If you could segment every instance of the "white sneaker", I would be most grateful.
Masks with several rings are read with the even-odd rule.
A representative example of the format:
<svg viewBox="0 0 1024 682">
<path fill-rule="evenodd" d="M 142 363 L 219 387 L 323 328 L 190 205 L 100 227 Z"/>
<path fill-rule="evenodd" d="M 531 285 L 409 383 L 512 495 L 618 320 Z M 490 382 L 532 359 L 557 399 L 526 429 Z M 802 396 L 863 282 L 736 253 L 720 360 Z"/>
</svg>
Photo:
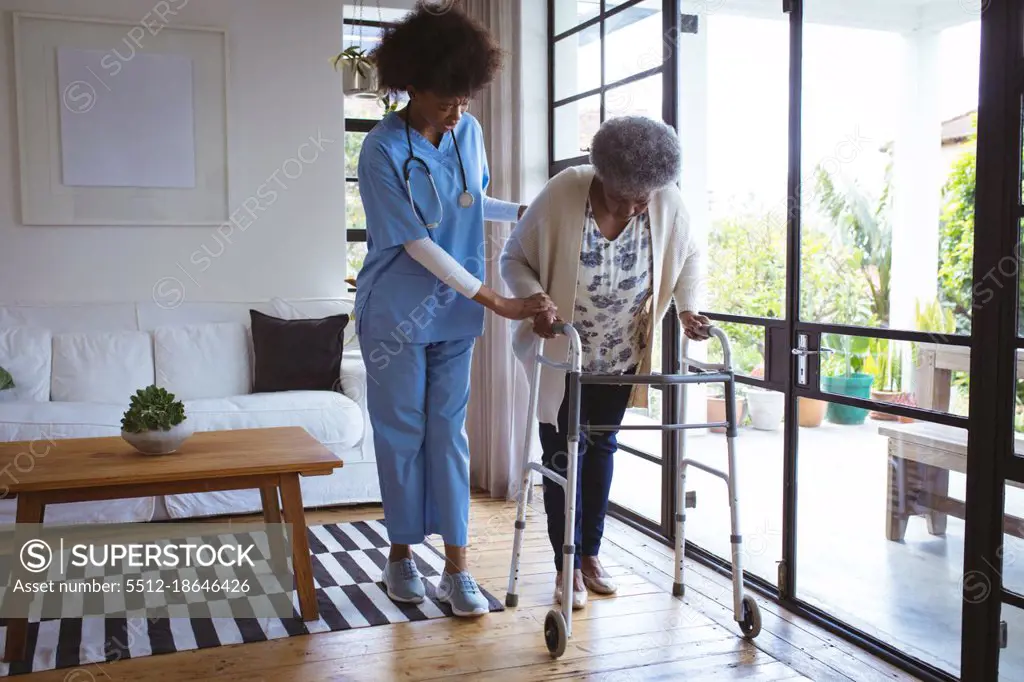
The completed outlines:
<svg viewBox="0 0 1024 682">
<path fill-rule="evenodd" d="M 452 575 L 444 570 L 437 588 L 437 595 L 438 601 L 449 603 L 454 614 L 461 617 L 471 617 L 483 615 L 489 612 L 488 602 L 472 576 L 466 570 Z"/>
</svg>

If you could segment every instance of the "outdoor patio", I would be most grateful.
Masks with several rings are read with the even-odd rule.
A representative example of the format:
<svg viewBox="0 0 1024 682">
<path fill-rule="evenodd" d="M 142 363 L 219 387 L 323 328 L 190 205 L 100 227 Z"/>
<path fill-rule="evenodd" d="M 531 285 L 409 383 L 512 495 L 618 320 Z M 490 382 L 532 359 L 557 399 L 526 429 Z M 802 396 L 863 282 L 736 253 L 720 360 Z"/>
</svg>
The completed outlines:
<svg viewBox="0 0 1024 682">
<path fill-rule="evenodd" d="M 911 517 L 902 543 L 886 539 L 887 468 L 889 461 L 886 437 L 878 435 L 879 427 L 893 424 L 869 419 L 863 425 L 845 426 L 824 421 L 818 428 L 800 428 L 798 476 L 798 596 L 852 624 L 951 673 L 959 671 L 964 531 L 964 521 L 949 517 L 945 536 L 929 535 L 924 517 Z M 741 429 L 736 441 L 742 529 L 747 570 L 776 584 L 782 537 L 783 431 L 758 431 L 748 426 Z M 690 470 L 686 488 L 697 492 L 697 507 L 687 513 L 687 541 L 725 557 L 729 556 L 729 521 L 726 490 L 723 482 L 697 470 Z M 650 518 L 660 518 L 660 467 L 621 452 L 617 456 L 611 500 Z M 1001 678 L 1024 680 L 1024 650 L 1014 645 L 1024 628 L 1024 620 L 1011 609 L 1004 609 L 1012 644 L 1002 652 Z M 723 470 L 726 465 L 726 437 L 706 432 L 687 437 L 688 454 Z M 1007 535 L 1004 559 L 1005 585 L 1020 590 L 1024 585 L 1024 541 Z M 658 453 L 658 433 L 633 432 L 620 440 Z M 1024 517 L 1024 493 L 1008 488 L 1006 512 Z M 963 500 L 965 477 L 952 471 L 949 478 L 949 496 Z M 968 585 L 979 599 L 996 598 L 984 583 L 969 579 Z M 631 414 L 627 422 L 644 419 Z"/>
</svg>

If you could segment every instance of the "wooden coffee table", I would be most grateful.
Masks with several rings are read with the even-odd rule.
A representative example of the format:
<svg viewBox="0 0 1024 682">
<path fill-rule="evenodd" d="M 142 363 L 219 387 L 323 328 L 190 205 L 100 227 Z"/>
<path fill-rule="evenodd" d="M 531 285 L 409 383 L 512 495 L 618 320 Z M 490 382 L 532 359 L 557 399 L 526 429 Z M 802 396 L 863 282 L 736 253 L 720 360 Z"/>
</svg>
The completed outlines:
<svg viewBox="0 0 1024 682">
<path fill-rule="evenodd" d="M 344 463 L 300 426 L 197 432 L 174 454 L 155 456 L 142 455 L 120 437 L 84 438 L 47 441 L 0 443 L 0 467 L 9 466 L 8 495 L 17 495 L 16 523 L 42 524 L 45 505 L 64 503 L 257 488 L 261 493 L 265 523 L 282 523 L 282 510 L 285 522 L 291 524 L 293 562 L 301 616 L 306 621 L 318 619 L 318 615 L 299 476 L 329 475 Z M 27 619 L 8 619 L 4 662 L 25 658 Z M 25 456 L 33 458 L 31 467 Z"/>
</svg>

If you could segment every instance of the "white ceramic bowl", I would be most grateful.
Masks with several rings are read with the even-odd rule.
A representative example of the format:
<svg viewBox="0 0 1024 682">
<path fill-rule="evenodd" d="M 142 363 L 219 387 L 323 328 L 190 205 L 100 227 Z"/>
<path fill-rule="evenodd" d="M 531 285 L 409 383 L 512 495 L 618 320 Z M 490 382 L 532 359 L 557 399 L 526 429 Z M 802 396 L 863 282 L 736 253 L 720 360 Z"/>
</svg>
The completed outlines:
<svg viewBox="0 0 1024 682">
<path fill-rule="evenodd" d="M 123 439 L 134 447 L 142 454 L 151 455 L 157 455 L 170 454 L 176 452 L 183 442 L 195 432 L 190 422 L 187 418 L 185 421 L 166 431 L 160 430 L 153 430 L 136 433 L 127 432 L 122 430 L 121 435 Z"/>
</svg>

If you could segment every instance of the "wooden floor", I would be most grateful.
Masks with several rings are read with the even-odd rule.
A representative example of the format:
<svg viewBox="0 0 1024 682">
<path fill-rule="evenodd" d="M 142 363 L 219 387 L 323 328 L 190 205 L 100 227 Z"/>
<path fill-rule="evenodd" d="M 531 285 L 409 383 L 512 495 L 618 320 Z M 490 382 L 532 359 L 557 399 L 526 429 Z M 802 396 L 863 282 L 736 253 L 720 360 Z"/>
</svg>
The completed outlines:
<svg viewBox="0 0 1024 682">
<path fill-rule="evenodd" d="M 609 682 L 649 680 L 855 680 L 859 682 L 914 679 L 759 597 L 764 629 L 752 643 L 742 639 L 732 618 L 730 581 L 704 568 L 688 562 L 685 599 L 671 597 L 672 550 L 609 518 L 601 558 L 620 583 L 619 595 L 603 599 L 592 595 L 586 609 L 574 612 L 572 637 L 562 658 L 552 661 L 545 648 L 541 632 L 544 616 L 551 607 L 554 572 L 542 511 L 531 508 L 524 547 L 519 607 L 471 620 L 447 618 L 206 649 L 22 676 L 31 682 L 160 681 L 216 679 L 243 682 L 297 680 L 486 680 L 597 679 Z M 513 504 L 476 495 L 472 504 L 470 554 L 471 570 L 485 588 L 504 602 L 515 512 Z M 379 505 L 307 512 L 310 524 L 381 518 Z"/>
</svg>

